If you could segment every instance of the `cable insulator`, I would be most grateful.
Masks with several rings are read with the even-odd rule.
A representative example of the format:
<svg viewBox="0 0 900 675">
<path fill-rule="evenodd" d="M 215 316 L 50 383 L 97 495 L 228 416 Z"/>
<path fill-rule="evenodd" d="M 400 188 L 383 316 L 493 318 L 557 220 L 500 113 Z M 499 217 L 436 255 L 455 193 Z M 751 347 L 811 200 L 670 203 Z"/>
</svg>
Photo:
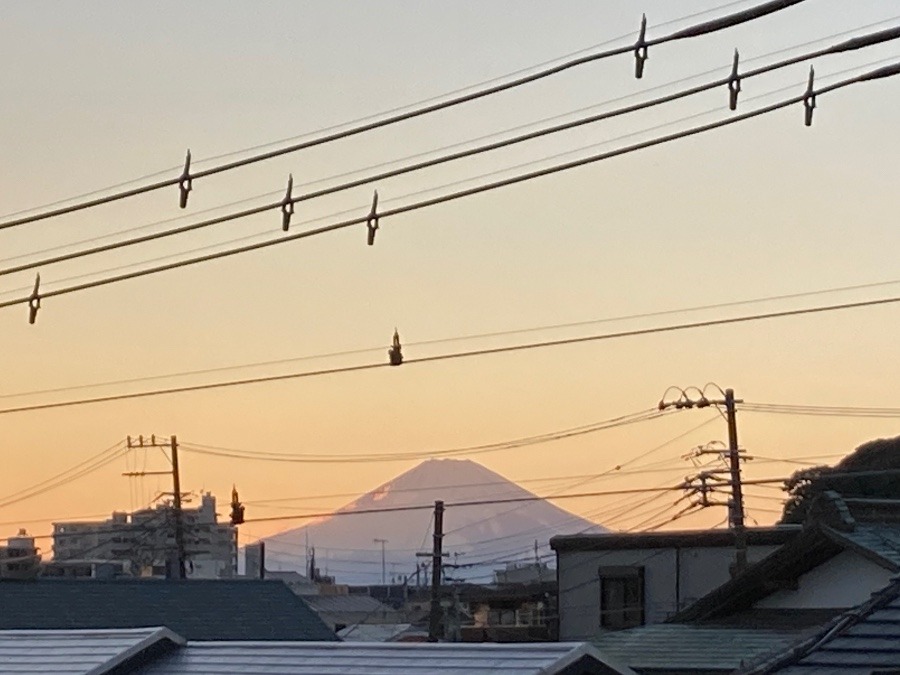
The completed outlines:
<svg viewBox="0 0 900 675">
<path fill-rule="evenodd" d="M 186 155 L 185 165 L 182 173 L 179 179 L 180 201 L 180 208 L 186 208 L 189 193 L 192 189 L 192 178 L 190 173 L 191 153 L 188 148 Z"/>
<path fill-rule="evenodd" d="M 285 196 L 281 204 L 282 218 L 282 229 L 286 233 L 289 229 L 291 217 L 294 212 L 294 203 L 292 197 L 293 179 L 290 173 Z"/>
<path fill-rule="evenodd" d="M 368 245 L 370 246 L 374 244 L 375 234 L 379 226 L 379 217 L 377 212 L 378 198 L 377 189 L 374 193 L 372 206 L 366 222 L 368 233 Z"/>
<path fill-rule="evenodd" d="M 41 305 L 41 297 L 39 293 L 40 280 L 40 276 L 39 272 L 36 276 L 35 284 L 32 293 L 29 297 L 28 301 L 29 309 L 29 324 L 34 324 L 36 320 L 36 317 Z"/>
</svg>

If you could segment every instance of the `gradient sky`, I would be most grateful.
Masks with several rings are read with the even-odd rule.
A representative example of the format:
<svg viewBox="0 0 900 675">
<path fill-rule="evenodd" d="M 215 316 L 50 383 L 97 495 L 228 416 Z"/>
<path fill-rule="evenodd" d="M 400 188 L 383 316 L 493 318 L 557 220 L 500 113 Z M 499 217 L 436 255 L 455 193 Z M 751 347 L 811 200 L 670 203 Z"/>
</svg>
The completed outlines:
<svg viewBox="0 0 900 675">
<path fill-rule="evenodd" d="M 374 347 L 374 353 L 148 383 L 168 385 L 382 360 L 395 325 L 406 343 L 587 320 L 897 279 L 900 78 L 853 86 L 820 98 L 813 128 L 804 128 L 799 106 L 705 135 L 424 211 L 383 220 L 374 248 L 356 228 L 235 258 L 45 301 L 35 326 L 28 326 L 25 306 L 0 311 L 1 407 L 130 389 L 114 387 L 18 396 L 38 390 Z M 710 0 L 413 3 L 251 2 L 60 3 L 0 1 L 0 120 L 0 213 L 9 214 L 165 169 L 177 174 L 188 146 L 199 169 L 207 158 L 302 134 L 439 95 L 607 42 L 630 44 L 645 10 L 651 38 L 704 18 L 654 26 L 727 4 Z M 130 435 L 175 433 L 185 442 L 279 452 L 414 452 L 498 441 L 592 422 L 654 406 L 667 386 L 716 382 L 752 402 L 900 406 L 897 305 L 226 390 L 0 416 L 0 438 L 6 457 L 0 495 L 28 487 Z M 882 29 L 900 21 L 896 0 L 809 0 L 795 8 L 713 36 L 652 48 L 644 80 L 636 81 L 628 55 L 593 64 L 481 102 L 195 183 L 187 212 L 178 211 L 176 189 L 0 233 L 3 260 L 179 216 L 268 193 L 282 194 L 288 171 L 299 185 L 558 116 L 634 94 L 647 97 L 728 74 L 735 46 L 745 61 L 788 49 L 753 66 L 850 37 L 802 45 L 877 22 Z M 410 194 L 532 163 L 549 166 L 560 152 L 580 156 L 727 116 L 726 93 L 722 91 L 376 185 L 385 206 L 402 204 Z M 350 500 L 322 495 L 367 491 L 416 462 L 324 465 L 252 463 L 184 453 L 184 487 L 213 490 L 224 502 L 234 481 L 245 501 L 306 495 L 305 506 L 328 509 Z M 598 473 L 635 457 L 710 418 L 697 410 L 663 420 L 548 445 L 478 456 L 478 461 L 513 479 Z M 741 444 L 760 456 L 785 458 L 846 453 L 865 440 L 900 433 L 897 421 L 776 417 L 747 413 L 740 417 Z M 51 520 L 140 507 L 165 481 L 132 485 L 118 475 L 144 457 L 129 457 L 62 489 L 2 509 L 3 534 L 24 523 L 37 534 L 49 533 Z M 244 237 L 279 235 L 280 215 L 275 212 L 166 241 L 40 270 L 45 290 L 65 280 Z M 896 294 L 900 284 L 864 291 L 404 350 L 408 356 Z M 725 437 L 724 424 L 709 424 L 645 460 L 668 461 L 669 474 L 628 475 L 579 488 L 604 490 L 675 482 L 691 469 L 677 458 L 700 443 Z M 808 66 L 799 65 L 744 83 L 741 111 L 804 92 Z M 817 61 L 817 75 L 824 84 L 900 59 L 900 43 Z M 367 213 L 372 185 L 298 206 L 295 222 L 345 211 Z M 20 295 L 34 283 L 31 272 L 0 278 L 2 299 Z M 773 522 L 777 502 L 749 497 L 759 522 Z M 781 476 L 797 467 L 787 464 L 749 465 L 750 476 Z M 683 526 L 715 525 L 725 514 L 715 510 L 683 521 Z M 580 513 L 598 514 L 596 499 L 559 504 Z M 247 535 L 264 535 L 299 523 L 251 525 Z M 287 513 L 248 505 L 247 518 Z M 164 469 L 162 455 L 148 457 L 147 468 Z M 723 14 L 755 3 L 729 3 Z"/>
</svg>

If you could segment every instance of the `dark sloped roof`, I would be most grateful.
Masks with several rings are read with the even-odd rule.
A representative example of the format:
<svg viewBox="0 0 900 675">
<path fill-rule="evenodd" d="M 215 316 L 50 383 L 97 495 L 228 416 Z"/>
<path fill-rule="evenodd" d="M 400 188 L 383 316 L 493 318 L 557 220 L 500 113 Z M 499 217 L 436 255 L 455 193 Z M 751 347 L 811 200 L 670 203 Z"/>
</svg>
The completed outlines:
<svg viewBox="0 0 900 675">
<path fill-rule="evenodd" d="M 283 583 L 251 580 L 189 580 L 185 581 L 128 579 L 124 580 L 64 580 L 0 581 L 0 630 L 19 629 L 50 629 L 137 628 L 163 625 L 189 640 L 337 640 L 335 636 L 312 610 Z"/>
<path fill-rule="evenodd" d="M 828 624 L 806 641 L 754 667 L 741 672 L 756 675 L 772 674 L 783 675 L 859 675 L 900 670 L 900 579 L 896 579 L 886 588 L 873 596 L 870 601 L 840 616 Z"/>
<path fill-rule="evenodd" d="M 744 572 L 669 619 L 673 623 L 701 621 L 718 618 L 747 609 L 756 601 L 784 587 L 789 587 L 799 577 L 845 550 L 851 550 L 892 572 L 900 572 L 900 521 L 896 520 L 900 511 L 900 501 L 877 500 L 878 511 L 872 511 L 872 500 L 845 500 L 835 493 L 829 492 L 822 495 L 814 505 L 813 516 L 801 532 L 780 548 L 748 568 Z"/>
<path fill-rule="evenodd" d="M 791 584 L 797 578 L 841 552 L 844 547 L 825 536 L 820 528 L 809 528 L 798 535 L 791 541 L 761 560 L 751 565 L 742 573 L 668 619 L 669 623 L 697 622 L 722 617 L 747 609 L 757 600 Z"/>
<path fill-rule="evenodd" d="M 900 571 L 900 523 L 859 523 L 851 532 L 843 532 L 830 529 L 829 534 L 835 539 L 844 539 L 861 553 L 867 554 L 878 562 L 887 561 L 892 567 L 894 571 Z"/>
<path fill-rule="evenodd" d="M 372 597 L 363 595 L 320 595 L 316 596 L 304 596 L 303 599 L 310 608 L 317 612 L 338 613 L 344 612 L 349 613 L 363 613 L 372 612 L 396 613 L 396 610 Z"/>
<path fill-rule="evenodd" d="M 713 671 L 729 672 L 762 655 L 782 650 L 800 640 L 804 634 L 796 631 L 711 627 L 688 624 L 657 624 L 632 629 L 605 633 L 592 641 L 599 651 L 638 671 L 651 671 L 657 670 L 690 672 Z"/>
</svg>

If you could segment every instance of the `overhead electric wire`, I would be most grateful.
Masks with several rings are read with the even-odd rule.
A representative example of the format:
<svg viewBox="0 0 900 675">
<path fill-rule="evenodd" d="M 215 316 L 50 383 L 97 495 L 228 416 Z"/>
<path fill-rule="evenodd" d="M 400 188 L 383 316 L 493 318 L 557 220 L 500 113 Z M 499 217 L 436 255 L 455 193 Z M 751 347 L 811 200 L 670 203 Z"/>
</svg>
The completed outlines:
<svg viewBox="0 0 900 675">
<path fill-rule="evenodd" d="M 238 156 L 251 152 L 288 143 L 356 125 L 394 113 L 404 111 L 497 82 L 579 56 L 616 43 L 632 36 L 633 31 L 612 39 L 536 64 L 461 88 L 351 120 L 273 141 L 242 148 L 197 160 L 193 165 L 203 165 L 221 159 Z M 181 163 L 142 176 L 94 190 L 36 206 L 0 215 L 0 220 L 31 213 L 108 192 L 115 189 L 167 174 L 182 168 Z M 722 5 L 664 22 L 655 27 L 660 28 L 686 20 L 713 13 L 748 1 L 737 0 Z M 829 36 L 838 37 L 886 23 L 892 22 L 896 19 L 887 19 Z M 192 213 L 161 221 L 168 222 L 191 217 Z M 192 215 L 220 209 L 219 206 L 196 212 Z M 231 203 L 231 205 L 247 201 L 261 197 L 257 196 Z M 261 196 L 270 196 L 281 192 L 275 191 Z M 823 40 L 817 40 L 800 46 L 807 46 Z M 661 85 L 644 91 L 651 91 L 667 85 Z M 706 74 L 716 71 L 710 70 Z"/>
<path fill-rule="evenodd" d="M 369 115 L 301 134 L 216 155 L 199 160 L 194 164 L 203 164 L 287 143 L 355 125 L 387 115 L 410 109 L 518 75 L 581 55 L 631 37 L 634 33 L 630 32 L 595 45 L 543 62 L 511 72 L 462 88 Z M 44 209 L 100 194 L 115 189 L 167 174 L 183 167 L 179 164 L 119 183 L 33 207 L 0 215 L 0 220 Z M 744 3 L 749 0 L 736 0 L 709 9 L 700 11 L 658 24 L 656 28 L 662 28 L 672 24 L 706 15 Z M 861 28 L 873 27 L 875 23 Z"/>
<path fill-rule="evenodd" d="M 403 365 L 444 361 L 477 356 L 492 355 L 542 348 L 664 333 L 787 317 L 808 315 L 859 308 L 881 306 L 900 302 L 900 296 L 892 297 L 740 316 L 601 334 L 449 353 L 405 359 Z M 388 361 L 364 364 L 251 378 L 128 393 L 6 408 L 0 409 L 0 415 L 14 413 L 141 398 L 161 395 L 199 391 L 352 372 L 358 372 L 393 366 Z"/>
<path fill-rule="evenodd" d="M 550 442 L 659 418 L 659 410 L 650 409 L 641 412 L 616 418 L 592 425 L 497 443 L 446 450 L 406 453 L 371 453 L 351 455 L 318 455 L 277 453 L 241 450 L 198 445 L 189 441 L 181 443 L 181 447 L 190 452 L 258 461 L 269 461 L 299 463 L 354 463 L 386 461 L 406 461 L 412 459 L 420 459 L 475 454 L 522 447 Z"/>
<path fill-rule="evenodd" d="M 703 509 L 693 504 L 689 505 L 654 525 L 647 525 L 656 521 L 665 511 L 649 518 L 643 520 L 637 525 L 631 526 L 624 531 L 628 532 L 637 532 L 635 531 L 650 532 L 656 530 L 670 523 L 692 514 Z M 672 508 L 672 504 L 666 507 L 666 511 Z"/>
<path fill-rule="evenodd" d="M 900 75 L 900 62 L 864 74 L 793 97 L 746 113 L 610 151 L 571 161 L 421 201 L 385 210 L 377 214 L 380 219 L 411 212 L 539 178 L 696 135 L 761 116 L 854 84 Z M 49 291 L 40 294 L 41 300 L 68 294 L 223 258 L 367 223 L 372 217 L 367 215 L 282 237 L 132 272 Z M 0 302 L 0 309 L 29 303 L 31 296 Z"/>
<path fill-rule="evenodd" d="M 439 190 L 471 183 L 475 180 L 506 174 L 513 170 L 537 165 L 553 159 L 559 159 L 591 149 L 607 146 L 617 141 L 624 140 L 669 127 L 680 123 L 707 116 L 720 110 L 718 106 L 705 112 L 696 113 L 634 132 L 630 132 L 580 149 L 561 153 L 456 181 L 441 186 L 418 190 L 387 201 L 391 203 L 400 199 L 435 193 Z M 58 284 L 134 268 L 151 263 L 169 261 L 184 255 L 218 250 L 223 246 L 258 240 L 263 236 L 269 236 L 271 231 L 267 230 L 216 243 L 140 261 L 118 265 L 98 271 L 78 274 L 54 281 Z M 296 225 L 309 225 L 360 212 L 369 207 L 367 203 L 361 206 L 301 221 Z M 889 57 L 860 66 L 856 66 L 833 73 L 821 79 L 828 79 L 866 67 L 880 66 L 898 57 Z M 745 103 L 763 98 L 792 89 L 794 87 L 786 86 L 774 91 L 758 95 L 745 99 Z M 0 292 L 0 296 L 4 296 L 31 291 L 31 286 Z M 142 230 L 154 225 L 181 219 L 173 218 L 153 224 L 127 228 L 125 232 Z M 219 211 L 222 207 L 206 211 Z M 237 203 L 255 199 L 250 198 Z"/>
<path fill-rule="evenodd" d="M 683 489 L 682 485 L 642 488 L 636 488 L 566 494 L 534 495 L 519 497 L 445 502 L 445 508 L 467 507 L 530 502 L 548 500 L 578 499 L 595 497 L 676 492 Z M 390 513 L 431 510 L 435 507 L 433 503 L 427 504 L 365 509 L 354 511 L 330 511 L 313 514 L 303 514 L 245 519 L 246 523 L 294 520 L 307 520 L 331 517 L 363 515 L 377 513 Z M 869 471 L 868 470 L 839 472 L 820 477 L 822 481 L 850 478 L 896 476 L 900 477 L 900 469 L 894 470 Z M 741 482 L 745 485 L 773 485 L 782 484 L 789 478 L 779 477 L 773 478 L 748 479 Z M 48 538 L 54 535 L 36 535 L 35 538 Z M 72 537 L 84 533 L 82 532 L 71 532 Z M 96 531 L 109 532 L 104 529 Z"/>
<path fill-rule="evenodd" d="M 485 488 L 508 485 L 508 479 L 498 481 L 488 481 L 447 485 L 432 485 L 405 488 L 391 487 L 389 493 L 432 492 L 443 490 L 451 490 L 475 488 Z M 259 506 L 266 506 L 276 503 L 343 498 L 360 498 L 360 492 L 339 493 L 312 495 L 306 494 L 289 497 L 282 497 L 259 500 L 244 501 L 244 505 Z M 577 474 L 573 475 L 515 479 L 515 484 L 542 483 L 554 483 L 591 477 L 593 479 L 596 475 Z M 652 467 L 652 471 L 656 472 L 659 462 L 647 465 L 640 465 L 632 471 L 611 473 L 602 477 L 614 478 L 619 475 L 636 475 L 645 472 L 645 467 Z M 370 491 L 374 494 L 378 494 L 383 485 Z M 671 459 L 666 461 L 680 461 Z"/>
<path fill-rule="evenodd" d="M 0 270 L 0 276 L 11 274 L 161 239 L 281 208 L 285 203 L 296 204 L 395 177 L 515 145 L 539 138 L 654 107 L 728 85 L 733 79 L 730 75 L 713 81 L 643 102 L 540 129 L 516 136 L 400 167 L 333 186 L 324 188 L 229 215 L 80 250 L 18 265 Z M 838 44 L 740 73 L 740 81 L 819 57 L 863 48 L 900 38 L 900 26 L 851 39 Z"/>
<path fill-rule="evenodd" d="M 230 207 L 281 194 L 283 190 L 275 190 L 193 212 L 106 234 L 91 237 L 26 253 L 0 258 L 0 264 L 83 245 L 118 237 L 123 234 L 150 229 L 156 226 L 188 219 L 198 215 L 220 211 Z M 556 115 L 506 129 L 506 133 L 534 128 L 540 124 L 570 117 L 576 114 L 591 111 L 657 91 L 696 80 L 702 77 L 720 72 L 721 68 L 714 68 L 706 71 L 614 98 L 569 112 Z M 435 150 L 429 150 L 357 169 L 307 181 L 297 186 L 301 188 L 358 175 L 365 172 L 397 165 L 398 163 L 432 155 L 473 143 L 498 137 L 501 133 L 495 132 L 475 138 L 447 145 Z M 802 43 L 770 52 L 741 61 L 744 66 L 798 49 L 820 44 L 827 41 L 854 35 L 861 31 L 879 27 L 888 24 L 896 24 L 900 19 L 900 15 L 867 24 Z M 86 194 L 1 216 L 3 218 L 26 213 L 94 194 L 99 194 L 103 189 Z M 311 135 L 305 134 L 273 143 L 256 146 L 243 150 L 205 159 L 205 161 L 237 155 L 243 152 L 279 144 Z M 682 19 L 709 13 L 716 10 L 707 10 Z M 573 56 L 590 50 L 586 49 L 567 56 Z M 142 179 L 135 179 L 121 185 L 137 182 Z M 167 173 L 162 171 L 143 178 Z M 760 97 L 755 96 L 745 100 L 754 100 Z M 660 27 L 677 21 L 662 23 Z M 837 73 L 849 72 L 853 68 Z M 604 45 L 595 45 L 592 49 Z M 77 277 L 68 277 L 68 281 Z M 172 167 L 171 172 L 179 167 Z M 312 221 L 301 221 L 305 224 Z M 334 129 L 341 128 L 338 124 Z M 729 4 L 741 4 L 737 2 Z"/>
<path fill-rule="evenodd" d="M 26 488 L 0 498 L 0 508 L 4 508 L 46 493 L 77 480 L 106 466 L 119 458 L 123 447 L 123 441 L 117 443 L 84 460 L 65 470 Z"/>
<path fill-rule="evenodd" d="M 357 135 L 526 85 L 581 65 L 678 40 L 697 37 L 751 21 L 803 2 L 803 0 L 769 0 L 754 7 L 679 30 L 668 35 L 577 58 L 527 75 L 413 110 L 401 113 L 284 147 L 179 176 L 63 207 L 0 223 L 0 230 L 38 221 L 86 209 L 177 185 L 184 179 L 195 180 L 284 155 Z"/>
<path fill-rule="evenodd" d="M 672 315 L 755 304 L 891 286 L 900 284 L 900 279 L 889 280 L 753 298 L 639 313 L 579 321 L 506 330 L 462 335 L 448 338 L 441 338 L 404 343 L 407 348 L 532 333 Z M 109 386 L 128 384 L 262 367 L 344 356 L 382 352 L 383 346 L 371 347 L 242 364 L 201 369 L 67 386 L 0 394 L 0 399 L 57 393 Z"/>
<path fill-rule="evenodd" d="M 880 407 L 836 406 L 806 405 L 796 405 L 746 402 L 741 404 L 741 409 L 750 412 L 805 416 L 842 417 L 881 418 L 900 418 L 900 408 Z"/>
<path fill-rule="evenodd" d="M 198 163 L 204 163 L 241 155 L 258 150 L 281 145 L 328 132 L 342 129 L 368 121 L 421 106 L 467 92 L 514 77 L 567 61 L 572 58 L 583 55 L 632 37 L 634 33 L 632 31 L 597 44 L 529 66 L 463 87 L 424 99 L 342 123 L 297 135 L 205 158 Z M 749 3 L 749 0 L 737 0 L 686 15 L 655 25 L 659 29 L 684 21 L 707 15 L 741 4 Z M 171 172 L 178 169 L 179 165 L 171 168 Z"/>
</svg>

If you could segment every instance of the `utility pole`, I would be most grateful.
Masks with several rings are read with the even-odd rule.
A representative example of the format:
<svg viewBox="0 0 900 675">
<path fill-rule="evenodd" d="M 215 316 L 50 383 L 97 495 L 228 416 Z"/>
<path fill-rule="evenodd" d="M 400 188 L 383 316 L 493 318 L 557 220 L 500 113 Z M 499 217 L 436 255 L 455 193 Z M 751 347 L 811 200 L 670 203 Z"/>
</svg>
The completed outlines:
<svg viewBox="0 0 900 675">
<path fill-rule="evenodd" d="M 729 388 L 725 390 L 725 403 L 729 442 L 729 465 L 731 478 L 732 506 L 730 513 L 732 526 L 735 534 L 736 561 L 736 571 L 740 574 L 747 566 L 747 543 L 743 503 L 742 482 L 740 465 L 741 457 L 738 445 L 734 390 Z"/>
<path fill-rule="evenodd" d="M 171 464 L 171 472 L 132 472 L 123 475 L 128 476 L 162 474 L 171 474 L 173 482 L 173 499 L 174 533 L 177 561 L 177 579 L 186 579 L 186 554 L 184 536 L 184 528 L 182 504 L 182 497 L 178 456 L 178 446 L 176 436 L 171 436 L 168 442 L 156 439 L 152 434 L 148 442 L 141 434 L 136 441 L 128 435 L 127 440 L 128 449 L 148 447 L 170 448 L 171 454 L 170 460 Z"/>
<path fill-rule="evenodd" d="M 178 446 L 176 436 L 172 435 L 170 439 L 171 457 L 174 496 L 173 500 L 175 527 L 175 541 L 177 554 L 178 574 L 178 578 L 182 580 L 186 578 L 186 558 L 184 536 L 184 528 L 179 464 L 178 459 Z"/>
<path fill-rule="evenodd" d="M 432 564 L 432 579 L 429 626 L 429 633 L 428 640 L 433 643 L 438 641 L 441 624 L 441 611 L 440 596 L 442 576 L 442 547 L 444 502 L 436 499 L 434 509 L 434 522 Z"/>
<path fill-rule="evenodd" d="M 745 524 L 741 469 L 740 465 L 744 457 L 738 444 L 736 417 L 736 404 L 744 402 L 735 398 L 734 389 L 723 390 L 712 383 L 701 390 L 694 387 L 688 388 L 699 392 L 699 398 L 692 399 L 686 390 L 675 388 L 680 394 L 675 400 L 667 401 L 664 396 L 658 405 L 660 411 L 670 408 L 680 409 L 689 408 L 703 408 L 713 406 L 724 406 L 729 438 L 727 450 L 729 481 L 731 496 L 729 503 L 729 525 L 734 534 L 735 556 L 734 574 L 738 574 L 747 568 L 747 541 Z M 706 482 L 715 472 L 705 472 L 701 482 L 702 505 L 707 505 L 708 501 L 706 497 L 709 487 Z M 714 400 L 707 397 L 705 391 L 710 385 L 722 394 L 722 399 Z M 699 454 L 709 454 L 708 450 Z M 686 483 L 685 487 L 692 487 Z"/>
<path fill-rule="evenodd" d="M 265 553 L 266 547 L 264 540 L 260 540 L 258 544 L 259 546 L 259 579 L 265 579 L 266 563 Z"/>
<path fill-rule="evenodd" d="M 387 540 L 379 538 L 373 539 L 373 543 L 381 543 L 381 556 L 382 578 L 382 586 L 386 585 L 386 572 L 385 551 L 385 547 Z"/>
</svg>

